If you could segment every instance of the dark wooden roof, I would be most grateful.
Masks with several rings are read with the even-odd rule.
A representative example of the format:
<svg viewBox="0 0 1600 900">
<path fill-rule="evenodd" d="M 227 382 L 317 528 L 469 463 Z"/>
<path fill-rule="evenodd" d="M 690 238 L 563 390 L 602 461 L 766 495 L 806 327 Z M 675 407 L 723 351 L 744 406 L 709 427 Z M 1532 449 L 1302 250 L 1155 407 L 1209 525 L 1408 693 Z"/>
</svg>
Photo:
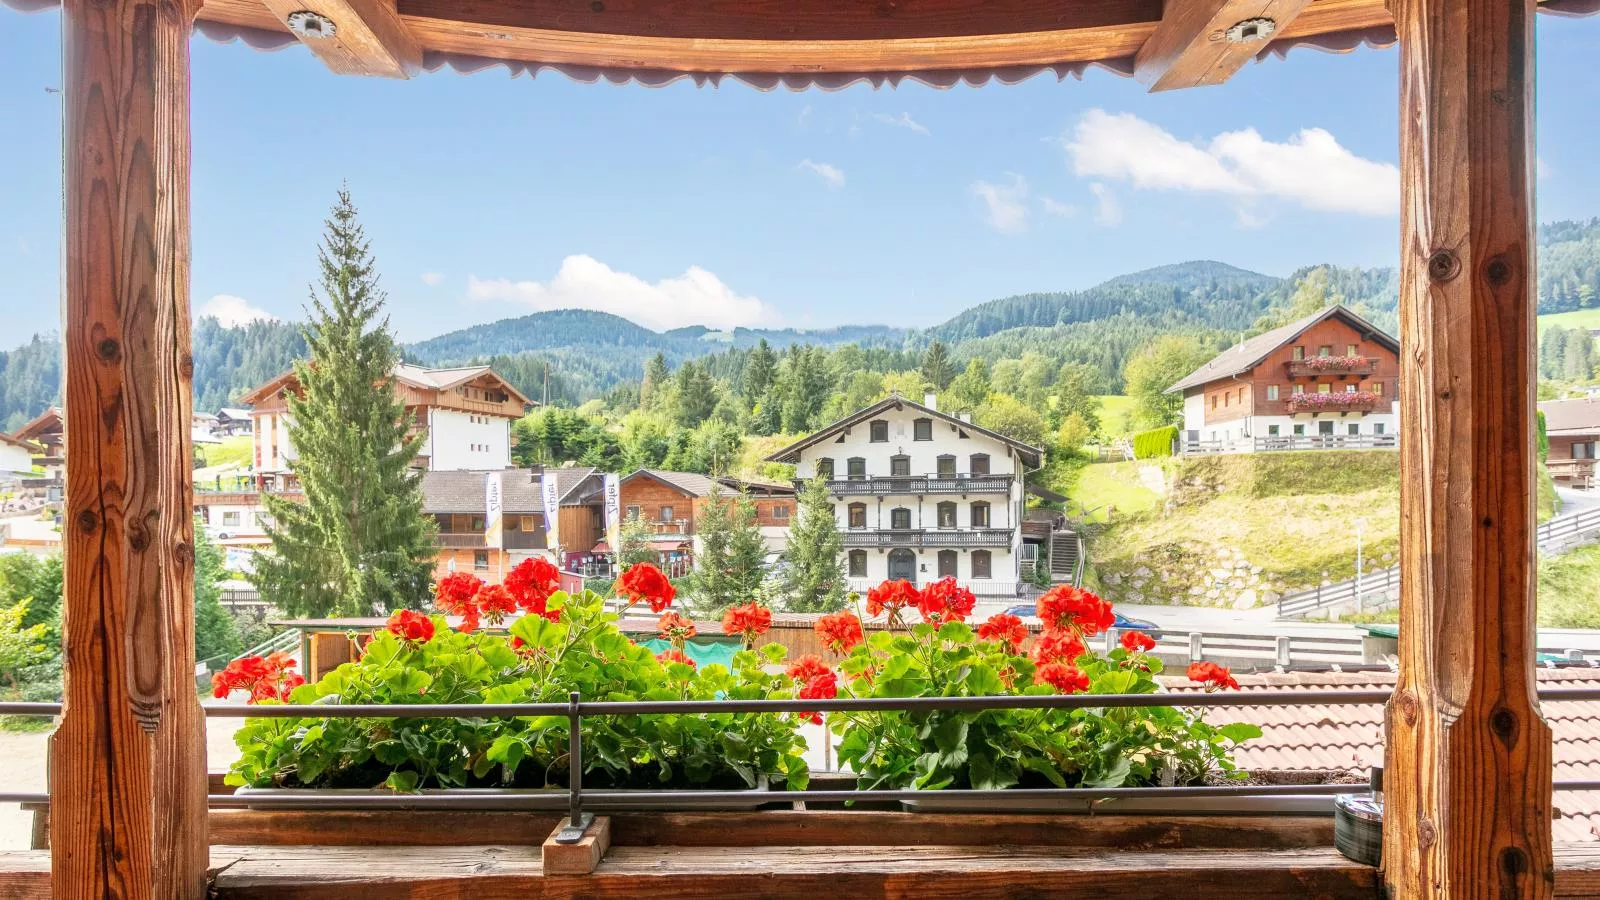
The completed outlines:
<svg viewBox="0 0 1600 900">
<path fill-rule="evenodd" d="M 1342 305 L 1335 304 L 1296 321 L 1248 339 L 1224 351 L 1168 388 L 1164 393 L 1175 393 L 1249 371 L 1269 355 L 1313 326 L 1329 318 L 1340 318 L 1373 340 L 1395 353 L 1399 353 L 1399 345 L 1396 339 Z"/>
</svg>

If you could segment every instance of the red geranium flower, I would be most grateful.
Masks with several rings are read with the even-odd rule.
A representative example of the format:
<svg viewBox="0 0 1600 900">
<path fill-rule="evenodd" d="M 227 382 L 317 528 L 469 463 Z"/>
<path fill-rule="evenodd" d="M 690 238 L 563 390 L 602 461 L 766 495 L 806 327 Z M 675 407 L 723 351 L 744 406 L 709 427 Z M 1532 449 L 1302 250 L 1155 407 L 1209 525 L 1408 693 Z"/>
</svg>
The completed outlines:
<svg viewBox="0 0 1600 900">
<path fill-rule="evenodd" d="M 1028 633 L 1027 628 L 1017 616 L 1004 613 L 997 613 L 980 625 L 977 634 L 980 639 L 1000 641 L 1010 646 L 1014 653 L 1026 638 Z"/>
<path fill-rule="evenodd" d="M 1035 665 L 1042 667 L 1052 663 L 1064 663 L 1070 665 L 1086 652 L 1086 648 L 1082 640 L 1070 631 L 1045 631 L 1034 643 L 1031 654 Z"/>
<path fill-rule="evenodd" d="M 1040 598 L 1037 604 L 1037 613 L 1046 630 L 1070 629 L 1085 637 L 1096 635 L 1111 627 L 1114 622 L 1114 615 L 1110 604 L 1092 593 L 1069 585 L 1060 585 L 1050 590 Z"/>
<path fill-rule="evenodd" d="M 476 630 L 480 613 L 474 601 L 478 593 L 484 586 L 484 582 L 475 576 L 464 572 L 453 572 L 438 581 L 435 592 L 435 603 L 438 609 L 448 615 L 460 616 L 463 620 L 459 630 L 465 633 Z"/>
<path fill-rule="evenodd" d="M 824 671 L 811 676 L 798 691 L 796 696 L 800 699 L 832 699 L 836 697 L 838 692 L 836 675 L 831 671 Z M 822 724 L 822 718 L 820 714 L 815 712 L 801 712 L 801 717 L 810 721 L 814 724 Z"/>
<path fill-rule="evenodd" d="M 556 566 L 544 558 L 529 558 L 512 568 L 502 583 L 520 609 L 531 614 L 543 615 L 554 621 L 560 617 L 548 615 L 546 608 L 550 595 L 560 590 L 560 573 Z"/>
<path fill-rule="evenodd" d="M 664 665 L 672 663 L 681 663 L 689 666 L 692 668 L 696 667 L 696 663 L 680 650 L 674 647 L 667 650 L 662 653 L 656 655 L 656 659 Z"/>
<path fill-rule="evenodd" d="M 225 699 L 235 690 L 249 691 L 249 703 L 256 703 L 267 699 L 286 700 L 295 688 L 305 683 L 305 679 L 297 673 L 288 670 L 297 664 L 287 653 L 275 652 L 266 657 L 250 656 L 234 660 L 212 677 L 213 695 L 219 699 Z"/>
<path fill-rule="evenodd" d="M 771 628 L 772 614 L 771 610 L 753 601 L 747 604 L 730 607 L 725 613 L 722 622 L 722 630 L 725 634 L 742 636 L 746 649 L 753 647 L 755 638 L 767 632 Z"/>
<path fill-rule="evenodd" d="M 845 611 L 821 616 L 814 626 L 815 633 L 820 636 L 829 650 L 842 655 L 861 643 L 864 638 L 862 624 L 855 614 Z"/>
<path fill-rule="evenodd" d="M 489 624 L 497 626 L 503 623 L 506 617 L 517 612 L 517 604 L 508 590 L 502 585 L 492 585 L 481 588 L 474 601 L 478 611 Z"/>
<path fill-rule="evenodd" d="M 1050 685 L 1063 694 L 1069 694 L 1089 689 L 1089 680 L 1088 675 L 1073 666 L 1061 663 L 1050 663 L 1039 668 L 1036 673 L 1036 683 Z"/>
<path fill-rule="evenodd" d="M 654 613 L 660 614 L 671 605 L 676 593 L 675 588 L 664 574 L 654 565 L 647 563 L 635 563 L 617 581 L 617 590 L 627 598 L 630 604 L 645 601 Z"/>
<path fill-rule="evenodd" d="M 660 637 L 671 641 L 676 645 L 680 646 L 683 641 L 693 637 L 697 634 L 697 629 L 693 622 L 675 612 L 667 612 L 660 619 L 658 623 L 658 632 Z"/>
<path fill-rule="evenodd" d="M 1187 677 L 1192 681 L 1205 684 L 1208 692 L 1214 689 L 1238 689 L 1239 685 L 1229 669 L 1209 661 L 1193 662 L 1188 668 Z"/>
<path fill-rule="evenodd" d="M 973 611 L 976 600 L 972 592 L 960 586 L 954 577 L 945 577 L 926 586 L 918 596 L 917 607 L 925 622 L 936 625 L 948 622 L 962 622 Z"/>
<path fill-rule="evenodd" d="M 831 674 L 831 668 L 817 656 L 813 654 L 806 654 L 794 661 L 788 668 L 786 674 L 800 684 L 808 684 L 813 678 L 823 674 Z"/>
<path fill-rule="evenodd" d="M 424 643 L 432 639 L 435 629 L 434 624 L 429 616 L 413 610 L 402 609 L 391 615 L 387 622 L 387 630 L 403 640 L 415 643 Z"/>
<path fill-rule="evenodd" d="M 905 607 L 918 605 L 919 593 L 909 581 L 902 579 L 892 581 L 886 580 L 867 592 L 866 607 L 869 617 L 887 613 L 891 621 L 897 621 L 899 611 Z"/>
<path fill-rule="evenodd" d="M 1121 636 L 1120 643 L 1123 648 L 1131 653 L 1145 653 L 1155 648 L 1157 642 L 1147 634 L 1139 631 L 1128 631 Z"/>
</svg>

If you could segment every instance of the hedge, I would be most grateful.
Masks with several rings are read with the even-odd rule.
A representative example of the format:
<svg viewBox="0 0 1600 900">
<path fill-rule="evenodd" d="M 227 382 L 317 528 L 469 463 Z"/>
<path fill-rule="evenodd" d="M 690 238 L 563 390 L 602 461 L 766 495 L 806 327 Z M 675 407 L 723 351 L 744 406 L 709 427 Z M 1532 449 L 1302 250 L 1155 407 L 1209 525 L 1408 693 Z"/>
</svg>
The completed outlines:
<svg viewBox="0 0 1600 900">
<path fill-rule="evenodd" d="M 1167 426 L 1133 434 L 1132 445 L 1135 458 L 1142 459 L 1173 456 L 1173 447 L 1178 435 L 1178 428 L 1174 426 Z"/>
</svg>

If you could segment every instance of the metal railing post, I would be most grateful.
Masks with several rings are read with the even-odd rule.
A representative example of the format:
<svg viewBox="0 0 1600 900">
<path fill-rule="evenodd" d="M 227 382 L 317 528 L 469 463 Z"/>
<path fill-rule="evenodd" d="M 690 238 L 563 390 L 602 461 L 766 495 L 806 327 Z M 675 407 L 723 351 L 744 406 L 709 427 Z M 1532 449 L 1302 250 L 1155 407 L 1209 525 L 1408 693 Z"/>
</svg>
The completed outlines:
<svg viewBox="0 0 1600 900">
<path fill-rule="evenodd" d="M 556 834 L 555 841 L 562 844 L 574 844 L 580 842 L 593 819 L 592 813 L 584 813 L 582 807 L 582 757 L 580 693 L 573 690 L 569 695 L 568 711 L 569 729 L 569 822 Z"/>
<path fill-rule="evenodd" d="M 1189 660 L 1191 663 L 1201 661 L 1203 654 L 1203 645 L 1204 635 L 1200 632 L 1191 632 L 1189 635 Z"/>
<path fill-rule="evenodd" d="M 1291 658 L 1292 654 L 1291 645 L 1291 638 L 1286 635 L 1281 635 L 1276 638 L 1276 663 L 1278 666 L 1287 667 L 1291 665 Z"/>
</svg>

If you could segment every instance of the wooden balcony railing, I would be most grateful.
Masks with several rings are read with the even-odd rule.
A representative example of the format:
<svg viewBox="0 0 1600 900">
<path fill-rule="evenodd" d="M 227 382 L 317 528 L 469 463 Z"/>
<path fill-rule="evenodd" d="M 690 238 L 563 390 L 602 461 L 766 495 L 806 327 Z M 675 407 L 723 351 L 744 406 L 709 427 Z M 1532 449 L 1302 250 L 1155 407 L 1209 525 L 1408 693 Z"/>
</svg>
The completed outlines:
<svg viewBox="0 0 1600 900">
<path fill-rule="evenodd" d="M 1587 483 L 1593 479 L 1596 461 L 1592 459 L 1560 459 L 1552 458 L 1547 460 L 1546 467 L 1552 478 Z"/>
<path fill-rule="evenodd" d="M 992 493 L 1009 493 L 1013 478 L 1010 474 L 996 475 L 948 475 L 929 474 L 925 475 L 855 477 L 829 480 L 827 484 L 834 495 L 875 495 L 904 494 L 916 495 L 942 493 L 953 494 Z M 804 488 L 804 481 L 797 481 L 799 487 Z"/>
<path fill-rule="evenodd" d="M 843 536 L 843 545 L 847 548 L 878 547 L 997 548 L 1002 548 L 1011 546 L 1013 532 L 1006 529 L 978 529 L 966 530 L 944 529 L 880 529 L 848 531 Z"/>
<path fill-rule="evenodd" d="M 1331 356 L 1289 361 L 1285 364 L 1287 373 L 1291 377 L 1343 376 L 1371 374 L 1376 371 L 1379 359 L 1367 357 L 1335 357 Z"/>
<path fill-rule="evenodd" d="M 475 549 L 487 547 L 484 533 L 440 533 L 435 536 L 440 547 L 448 549 Z"/>
</svg>

